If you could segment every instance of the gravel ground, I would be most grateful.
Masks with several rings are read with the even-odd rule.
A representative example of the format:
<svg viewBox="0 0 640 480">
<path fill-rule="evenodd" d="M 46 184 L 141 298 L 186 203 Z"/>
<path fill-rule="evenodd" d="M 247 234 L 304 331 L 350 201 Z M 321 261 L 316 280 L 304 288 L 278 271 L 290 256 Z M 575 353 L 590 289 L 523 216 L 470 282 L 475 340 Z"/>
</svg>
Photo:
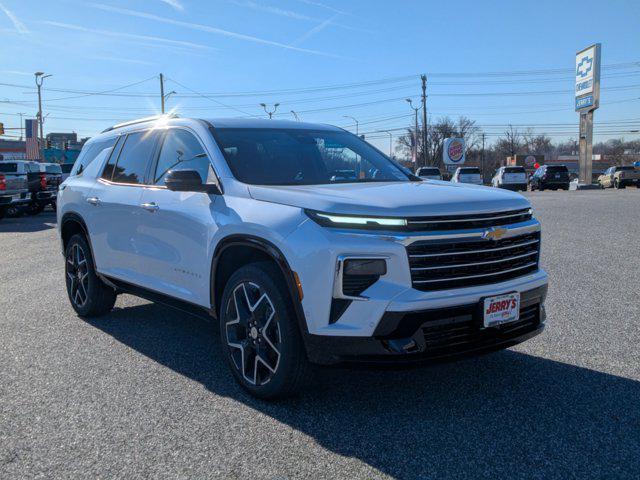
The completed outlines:
<svg viewBox="0 0 640 480">
<path fill-rule="evenodd" d="M 528 194 L 543 225 L 543 265 L 549 271 L 548 327 L 542 335 L 513 349 L 473 359 L 407 371 L 322 370 L 305 396 L 279 403 L 266 403 L 248 397 L 234 383 L 221 358 L 215 327 L 199 319 L 124 294 L 111 315 L 88 321 L 78 318 L 68 304 L 63 281 L 63 260 L 59 252 L 53 213 L 0 221 L 0 478 L 250 478 L 254 479 L 349 478 L 447 479 L 458 478 L 640 478 L 640 448 L 640 190 L 629 188 L 623 191 L 543 192 Z"/>
</svg>

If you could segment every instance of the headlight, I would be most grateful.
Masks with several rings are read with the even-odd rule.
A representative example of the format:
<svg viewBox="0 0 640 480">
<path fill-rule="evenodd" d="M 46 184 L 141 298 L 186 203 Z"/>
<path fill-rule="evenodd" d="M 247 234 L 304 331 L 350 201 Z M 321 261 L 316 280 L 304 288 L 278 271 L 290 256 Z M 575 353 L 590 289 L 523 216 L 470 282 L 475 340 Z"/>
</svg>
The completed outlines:
<svg viewBox="0 0 640 480">
<path fill-rule="evenodd" d="M 324 226 L 331 227 L 377 229 L 396 229 L 406 227 L 407 223 L 406 219 L 401 218 L 369 216 L 349 215 L 342 215 L 305 210 L 305 213 L 313 220 L 319 224 Z"/>
</svg>

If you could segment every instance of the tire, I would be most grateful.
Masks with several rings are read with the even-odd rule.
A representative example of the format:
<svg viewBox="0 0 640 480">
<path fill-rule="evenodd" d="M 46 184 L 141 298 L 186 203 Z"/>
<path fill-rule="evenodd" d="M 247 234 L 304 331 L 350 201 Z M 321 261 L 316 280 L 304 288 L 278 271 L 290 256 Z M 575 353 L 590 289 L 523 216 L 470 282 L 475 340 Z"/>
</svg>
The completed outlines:
<svg viewBox="0 0 640 480">
<path fill-rule="evenodd" d="M 26 209 L 26 213 L 29 215 L 37 215 L 41 213 L 44 209 L 46 205 L 36 202 L 31 202 L 27 205 Z"/>
<path fill-rule="evenodd" d="M 90 248 L 84 236 L 76 233 L 68 242 L 65 253 L 65 281 L 70 302 L 75 311 L 82 317 L 92 317 L 104 315 L 113 309 L 117 295 L 115 290 L 108 286 L 97 276 L 93 262 Z"/>
<path fill-rule="evenodd" d="M 603 184 L 601 183 L 603 182 L 598 182 L 600 189 L 604 190 L 605 188 Z"/>
<path fill-rule="evenodd" d="M 274 264 L 267 262 L 257 262 L 242 267 L 234 273 L 226 284 L 222 298 L 219 319 L 223 353 L 236 381 L 253 396 L 264 399 L 284 398 L 298 393 L 308 376 L 309 365 L 291 300 L 278 269 Z"/>
<path fill-rule="evenodd" d="M 19 206 L 15 204 L 10 204 L 12 205 L 7 206 L 5 212 L 7 217 L 18 217 L 22 216 L 23 212 L 23 211 Z"/>
<path fill-rule="evenodd" d="M 6 207 L 0 207 L 0 219 L 4 218 L 6 215 Z"/>
</svg>

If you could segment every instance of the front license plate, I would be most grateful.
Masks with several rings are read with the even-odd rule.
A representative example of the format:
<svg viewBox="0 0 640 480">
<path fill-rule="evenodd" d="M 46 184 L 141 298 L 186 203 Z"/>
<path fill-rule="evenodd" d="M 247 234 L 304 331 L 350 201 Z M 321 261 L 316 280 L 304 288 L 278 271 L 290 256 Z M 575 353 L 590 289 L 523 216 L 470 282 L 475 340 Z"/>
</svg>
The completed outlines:
<svg viewBox="0 0 640 480">
<path fill-rule="evenodd" d="M 520 292 L 514 292 L 497 296 L 487 297 L 484 300 L 483 311 L 484 327 L 490 327 L 502 324 L 516 321 L 519 319 L 520 301 Z"/>
</svg>

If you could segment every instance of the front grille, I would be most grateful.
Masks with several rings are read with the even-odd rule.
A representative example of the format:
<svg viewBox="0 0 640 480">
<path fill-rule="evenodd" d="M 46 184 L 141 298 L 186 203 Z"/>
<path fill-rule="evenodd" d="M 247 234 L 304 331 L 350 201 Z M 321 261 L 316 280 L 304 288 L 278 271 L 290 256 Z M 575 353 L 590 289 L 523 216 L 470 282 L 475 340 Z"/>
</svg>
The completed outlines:
<svg viewBox="0 0 640 480">
<path fill-rule="evenodd" d="M 530 208 L 523 209 L 482 214 L 468 215 L 435 216 L 427 217 L 413 217 L 407 218 L 407 229 L 414 231 L 429 231 L 458 230 L 480 228 L 487 228 L 493 226 L 498 226 L 517 223 L 530 220 L 533 216 Z"/>
<path fill-rule="evenodd" d="M 490 347 L 492 345 L 502 343 L 518 337 L 536 329 L 540 322 L 540 303 L 521 307 L 518 321 L 505 324 L 500 326 L 481 329 L 474 320 L 472 315 L 467 315 L 464 322 L 442 324 L 436 320 L 422 325 L 422 333 L 424 337 L 426 354 L 430 356 L 441 356 Z"/>
<path fill-rule="evenodd" d="M 488 240 L 459 240 L 417 241 L 407 246 L 413 288 L 424 291 L 430 291 L 465 287 L 496 283 L 514 278 L 536 271 L 538 267 L 540 244 L 540 231 L 528 234 L 512 237 L 496 241 Z"/>
</svg>

